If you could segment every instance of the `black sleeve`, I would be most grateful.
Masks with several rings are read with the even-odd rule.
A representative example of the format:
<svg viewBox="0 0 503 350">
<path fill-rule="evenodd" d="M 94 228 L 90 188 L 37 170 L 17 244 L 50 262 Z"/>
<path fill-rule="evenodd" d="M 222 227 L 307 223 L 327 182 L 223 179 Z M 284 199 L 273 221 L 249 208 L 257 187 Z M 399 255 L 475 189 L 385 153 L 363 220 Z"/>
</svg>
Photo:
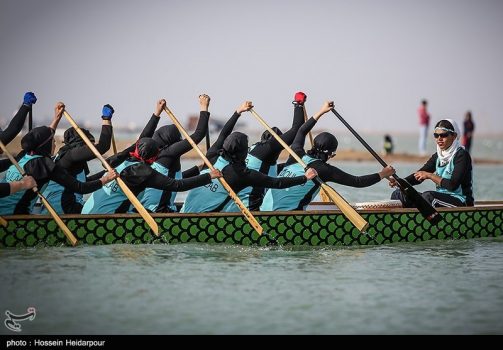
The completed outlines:
<svg viewBox="0 0 503 350">
<path fill-rule="evenodd" d="M 143 130 L 139 137 L 139 139 L 145 137 L 152 137 L 156 129 L 160 119 L 161 118 L 154 115 L 153 113 L 149 121 Z"/>
<path fill-rule="evenodd" d="M 318 162 L 315 167 L 314 167 L 321 179 L 326 182 L 332 182 L 348 186 L 360 188 L 370 186 L 378 183 L 381 179 L 378 173 L 360 176 L 355 176 L 347 173 L 334 166 L 322 162 Z"/>
<path fill-rule="evenodd" d="M 0 161 L 0 173 L 5 171 L 10 167 L 11 163 L 9 159 L 3 159 L 1 160 Z"/>
<path fill-rule="evenodd" d="M 301 157 L 306 154 L 305 153 L 304 146 L 306 136 L 316 124 L 317 120 L 313 118 L 310 118 L 300 127 L 291 145 L 292 150 L 298 155 Z"/>
<path fill-rule="evenodd" d="M 192 147 L 188 140 L 182 140 L 162 149 L 160 153 L 158 158 L 160 159 L 164 157 L 179 157 L 192 149 Z M 199 120 L 196 129 L 192 135 L 190 135 L 194 142 L 197 144 L 205 137 L 208 128 L 208 124 L 210 113 L 205 111 L 201 111 Z"/>
<path fill-rule="evenodd" d="M 77 180 L 68 173 L 65 169 L 60 167 L 57 164 L 51 174 L 50 179 L 65 187 L 74 192 L 84 194 L 93 192 L 101 188 L 102 184 L 100 180 L 96 180 L 88 182 L 81 182 Z"/>
<path fill-rule="evenodd" d="M 299 129 L 304 123 L 304 108 L 301 106 L 296 106 L 294 109 L 294 116 L 291 128 L 280 136 L 283 141 L 289 145 L 291 145 L 295 138 Z M 273 151 L 279 148 L 280 152 L 283 148 L 279 142 L 278 142 L 274 138 L 274 142 L 271 146 Z"/>
<path fill-rule="evenodd" d="M 86 180 L 87 182 L 101 179 L 107 171 L 105 170 L 103 170 L 97 173 L 92 175 L 86 176 Z"/>
<path fill-rule="evenodd" d="M 442 178 L 441 183 L 441 187 L 442 187 L 450 191 L 453 191 L 460 186 L 463 180 L 467 176 L 467 172 L 471 171 L 471 158 L 468 152 L 463 152 L 459 150 L 456 154 L 454 158 L 454 167 L 451 179 Z"/>
<path fill-rule="evenodd" d="M 0 197 L 5 197 L 10 195 L 10 184 L 8 183 L 0 183 Z"/>
<path fill-rule="evenodd" d="M 271 177 L 254 170 L 250 170 L 245 173 L 246 174 L 246 178 L 245 182 L 250 186 L 254 187 L 271 188 L 278 188 L 278 189 L 291 187 L 297 185 L 304 184 L 307 180 L 306 176 L 288 177 Z"/>
<path fill-rule="evenodd" d="M 182 172 L 182 178 L 186 178 L 193 177 L 199 175 L 200 171 L 199 167 L 197 166 L 193 166 L 193 167 L 186 170 Z"/>
<path fill-rule="evenodd" d="M 62 168 L 68 169 L 74 164 L 95 159 L 96 157 L 92 150 L 85 144 L 74 148 L 68 151 L 64 156 L 58 163 Z M 103 125 L 100 136 L 99 143 L 95 145 L 96 148 L 100 154 L 102 154 L 108 151 L 110 147 L 112 134 L 112 126 L 108 125 Z"/>
<path fill-rule="evenodd" d="M 436 171 L 436 163 L 438 156 L 435 152 L 428 160 L 418 171 L 426 171 L 432 173 Z M 419 181 L 415 179 L 414 174 L 410 174 L 410 175 L 405 178 L 405 179 L 408 183 L 412 185 L 416 185 L 421 183 L 424 181 Z"/>
<path fill-rule="evenodd" d="M 0 131 L 0 138 L 1 142 L 5 145 L 9 144 L 19 133 L 22 129 L 25 122 L 26 117 L 30 109 L 31 108 L 25 105 L 22 105 L 5 130 Z"/>
<path fill-rule="evenodd" d="M 211 160 L 218 158 L 218 152 L 223 146 L 225 140 L 232 132 L 240 116 L 236 111 L 232 116 L 226 123 L 222 129 L 217 139 L 210 148 L 207 152 L 206 157 Z"/>
<path fill-rule="evenodd" d="M 163 175 L 157 171 L 153 171 L 147 180 L 148 186 L 154 188 L 162 190 L 173 191 L 178 192 L 185 191 L 211 183 L 211 178 L 208 173 L 185 179 L 180 180 L 176 180 L 169 177 Z"/>
</svg>

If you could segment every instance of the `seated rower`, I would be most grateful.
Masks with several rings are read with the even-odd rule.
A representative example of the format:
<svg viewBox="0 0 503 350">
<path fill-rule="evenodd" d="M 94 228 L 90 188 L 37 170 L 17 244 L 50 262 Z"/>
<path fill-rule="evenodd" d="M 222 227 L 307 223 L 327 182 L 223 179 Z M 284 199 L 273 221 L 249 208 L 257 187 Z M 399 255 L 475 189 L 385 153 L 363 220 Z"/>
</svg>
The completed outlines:
<svg viewBox="0 0 503 350">
<path fill-rule="evenodd" d="M 140 138 L 136 144 L 135 151 L 130 153 L 130 157 L 121 163 L 116 169 L 121 178 L 133 193 L 137 196 L 148 187 L 164 190 L 173 191 L 186 191 L 201 186 L 208 185 L 212 179 L 222 176 L 219 170 L 215 170 L 208 173 L 186 179 L 176 180 L 162 174 L 151 167 L 151 164 L 156 160 L 159 153 L 159 148 L 156 142 L 150 138 Z M 116 181 L 112 181 L 110 184 L 92 193 L 88 200 L 86 201 L 82 210 L 82 214 L 103 214 L 124 213 L 128 211 L 131 204 L 127 197 L 121 189 Z"/>
<path fill-rule="evenodd" d="M 333 182 L 348 186 L 357 187 L 367 187 L 379 182 L 382 178 L 386 178 L 394 174 L 395 170 L 390 166 L 385 167 L 378 173 L 361 176 L 355 176 L 344 172 L 338 168 L 328 164 L 327 161 L 331 158 L 335 156 L 335 152 L 338 146 L 338 142 L 334 135 L 327 132 L 321 133 L 315 137 L 312 149 L 306 152 L 304 149 L 305 137 L 314 126 L 320 117 L 330 111 L 333 106 L 333 102 L 327 100 L 316 115 L 308 120 L 299 130 L 291 146 L 292 150 L 310 167 L 314 168 L 317 172 L 322 180 L 326 182 Z M 321 189 L 317 183 L 311 181 L 302 186 L 295 186 L 283 191 L 273 189 L 269 189 L 266 193 L 263 203 L 259 209 L 263 211 L 273 211 L 304 210 Z M 301 166 L 291 157 L 290 157 L 278 176 L 281 178 L 289 178 L 302 174 L 303 170 Z"/>
<path fill-rule="evenodd" d="M 435 126 L 433 137 L 435 137 L 437 152 L 433 154 L 430 158 L 419 170 L 404 179 L 413 186 L 421 183 L 425 180 L 431 180 L 436 186 L 436 191 L 424 191 L 422 195 L 433 207 L 448 207 L 473 206 L 474 202 L 472 186 L 472 162 L 470 154 L 460 145 L 459 137 L 460 137 L 459 127 L 455 121 L 451 119 L 440 120 Z M 399 199 L 405 207 L 416 207 L 399 188 L 392 193 L 391 199 Z M 398 186 L 396 181 L 393 177 L 390 181 L 390 187 Z"/>
<path fill-rule="evenodd" d="M 41 190 L 51 180 L 71 189 L 72 191 L 80 193 L 89 193 L 95 191 L 116 177 L 116 173 L 108 173 L 102 178 L 98 180 L 87 182 L 80 182 L 68 174 L 66 170 L 60 167 L 50 158 L 55 149 L 54 133 L 64 111 L 64 104 L 60 102 L 55 106 L 55 115 L 50 127 L 44 126 L 35 128 L 24 136 L 21 140 L 22 152 L 18 155 L 19 163 L 26 173 L 34 178 Z M 35 203 L 36 193 L 30 190 L 24 190 L 3 198 L 0 204 L 0 215 L 21 214 L 30 214 Z M 11 165 L 7 171 L 5 177 L 4 182 L 11 182 L 21 180 L 22 176 L 15 166 Z"/>
<path fill-rule="evenodd" d="M 247 168 L 261 172 L 263 174 L 273 177 L 277 177 L 277 161 L 284 148 L 266 129 L 261 136 L 261 140 L 250 147 L 246 160 Z M 296 92 L 293 103 L 294 107 L 294 114 L 291 128 L 284 133 L 276 127 L 272 128 L 286 144 L 291 145 L 296 135 L 298 130 L 304 123 L 304 106 L 307 96 L 302 92 Z M 238 194 L 243 203 L 247 203 L 249 210 L 259 210 L 265 194 L 266 189 L 261 184 L 260 186 L 248 187 L 239 192 Z"/>
<path fill-rule="evenodd" d="M 224 178 L 233 190 L 237 193 L 246 187 L 251 186 L 262 186 L 270 188 L 284 188 L 304 184 L 316 176 L 316 171 L 309 169 L 302 175 L 290 178 L 276 178 L 265 175 L 255 170 L 251 170 L 246 167 L 245 159 L 248 153 L 248 136 L 239 132 L 234 132 L 225 138 L 221 144 L 222 133 L 226 134 L 231 130 L 237 120 L 237 115 L 244 111 L 253 108 L 252 103 L 247 101 L 240 109 L 236 111 L 231 119 L 231 126 L 224 127 L 218 140 L 210 149 L 207 153 L 209 161 L 213 164 L 215 168 L 221 170 Z M 217 212 L 222 210 L 227 207 L 226 211 L 239 211 L 236 205 L 228 205 L 231 200 L 228 193 L 218 181 L 213 180 L 211 184 L 190 191 L 180 212 L 184 213 Z M 214 151 L 219 148 L 218 152 Z"/>
<path fill-rule="evenodd" d="M 180 159 L 182 155 L 193 149 L 188 140 L 182 140 L 180 132 L 175 125 L 167 125 L 156 130 L 152 138 L 160 146 L 161 150 L 157 159 L 152 165 L 153 168 L 162 174 L 174 179 L 187 178 L 193 176 L 193 167 L 187 171 L 182 172 Z M 168 190 L 163 190 L 147 187 L 141 197 L 141 204 L 148 210 L 152 212 L 176 212 L 177 210 L 175 203 L 176 191 Z M 197 144 L 201 142 L 207 133 L 210 114 L 208 110 L 210 99 L 208 95 L 203 94 L 199 96 L 200 112 L 199 120 L 195 131 L 191 136 L 192 140 Z M 197 176 L 198 170 L 195 174 Z"/>
<path fill-rule="evenodd" d="M 64 146 L 61 147 L 54 158 L 55 163 L 67 170 L 71 176 L 81 182 L 85 182 L 89 174 L 89 170 L 87 162 L 97 157 L 72 126 L 64 132 Z M 50 181 L 46 188 L 44 189 L 43 194 L 56 212 L 62 214 L 69 214 L 80 213 L 84 202 L 83 195 L 72 191 L 68 188 L 62 186 L 54 181 Z M 108 104 L 102 108 L 102 127 L 99 141 L 95 146 L 97 151 L 102 155 L 109 150 L 113 131 L 111 121 L 114 111 L 113 107 Z M 88 130 L 81 128 L 93 145 L 95 142 L 95 138 Z M 41 214 L 48 214 L 47 208 L 42 207 Z"/>
</svg>

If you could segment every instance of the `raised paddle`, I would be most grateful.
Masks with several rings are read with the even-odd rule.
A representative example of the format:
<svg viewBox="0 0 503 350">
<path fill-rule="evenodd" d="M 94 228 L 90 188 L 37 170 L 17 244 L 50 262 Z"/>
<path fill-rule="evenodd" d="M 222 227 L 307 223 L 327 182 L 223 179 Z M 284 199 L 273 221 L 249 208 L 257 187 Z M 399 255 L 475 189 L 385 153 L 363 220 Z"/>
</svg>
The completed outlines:
<svg viewBox="0 0 503 350">
<path fill-rule="evenodd" d="M 117 153 L 117 149 L 115 140 L 114 135 L 113 128 L 112 131 L 111 139 L 112 143 L 112 147 L 114 155 L 118 154 Z"/>
<path fill-rule="evenodd" d="M 157 224 L 148 211 L 144 207 L 137 198 L 120 177 L 118 177 L 114 180 L 116 180 L 119 186 L 124 193 L 140 215 L 142 216 L 152 230 L 156 236 L 159 236 L 159 229 Z M 113 171 L 113 169 L 104 158 L 96 148 L 95 146 L 88 138 L 68 113 L 69 112 L 64 111 L 65 116 L 74 129 L 75 129 L 82 139 L 90 149 L 101 162 L 104 168 L 108 171 Z"/>
<path fill-rule="evenodd" d="M 331 200 L 353 224 L 360 232 L 365 232 L 369 225 L 368 222 L 363 219 L 349 203 L 333 189 L 328 185 L 318 176 L 312 180 L 318 183 L 323 190 L 324 190 Z M 252 108 L 250 111 L 254 116 L 271 134 L 298 163 L 305 169 L 307 169 L 307 165 L 274 131 Z"/>
<path fill-rule="evenodd" d="M 217 178 L 227 191 L 232 200 L 234 201 L 242 213 L 248 221 L 252 227 L 256 230 L 259 235 L 262 235 L 263 231 L 262 227 L 248 209 L 242 202 L 223 177 Z M 185 138 L 191 145 L 201 158 L 209 169 L 211 170 L 215 169 L 211 163 L 202 152 L 197 145 L 188 134 L 171 111 L 165 105 L 164 109 L 167 114 Z"/>
<path fill-rule="evenodd" d="M 435 208 L 418 193 L 416 189 L 405 180 L 399 177 L 395 174 L 392 174 L 393 178 L 397 181 L 399 187 L 415 205 L 419 211 L 431 224 L 436 225 L 442 218 Z M 389 165 L 378 155 L 344 119 L 333 107 L 331 110 L 335 115 L 351 132 L 374 157 L 384 168 Z"/>
<path fill-rule="evenodd" d="M 39 191 L 37 187 L 31 188 L 38 196 L 41 200 L 43 204 L 55 221 L 60 228 L 73 246 L 77 245 L 77 239 L 62 220 L 57 213 L 46 199 Z M 17 169 L 22 176 L 27 176 L 24 170 L 10 153 L 6 148 L 4 144 L 0 140 L 0 147 L 11 162 Z"/>
<path fill-rule="evenodd" d="M 323 203 L 324 202 L 330 202 L 330 198 L 323 188 L 322 188 L 320 192 L 320 197 Z M 311 147 L 315 144 L 314 143 L 312 133 L 310 130 L 308 134 L 309 136 Z M 307 114 L 305 107 L 306 106 L 303 106 L 304 118 L 305 123 L 308 119 Z"/>
</svg>

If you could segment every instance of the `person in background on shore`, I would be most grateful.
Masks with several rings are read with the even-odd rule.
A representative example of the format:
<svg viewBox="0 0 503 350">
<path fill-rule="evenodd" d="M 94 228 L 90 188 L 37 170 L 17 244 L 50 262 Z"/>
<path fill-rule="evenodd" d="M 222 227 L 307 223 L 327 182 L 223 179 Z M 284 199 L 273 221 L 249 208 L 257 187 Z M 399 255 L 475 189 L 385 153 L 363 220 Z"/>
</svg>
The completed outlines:
<svg viewBox="0 0 503 350">
<path fill-rule="evenodd" d="M 465 115 L 465 117 L 463 125 L 463 135 L 462 140 L 461 142 L 467 152 L 470 153 L 471 148 L 472 144 L 473 134 L 475 129 L 475 125 L 472 118 L 472 114 L 471 111 L 467 111 Z"/>
<path fill-rule="evenodd" d="M 385 167 L 378 173 L 361 176 L 355 176 L 344 172 L 338 168 L 328 164 L 327 163 L 330 158 L 334 157 L 338 146 L 338 142 L 335 136 L 327 132 L 322 132 L 314 138 L 312 150 L 304 151 L 305 137 L 321 117 L 333 108 L 333 101 L 327 101 L 317 113 L 300 127 L 294 140 L 291 146 L 292 150 L 311 168 L 315 170 L 323 181 L 328 182 L 333 182 L 352 187 L 366 187 L 377 183 L 383 178 L 387 178 L 396 172 L 391 166 Z M 320 186 L 313 181 L 309 181 L 305 184 L 292 187 L 286 190 L 278 190 L 271 188 L 266 192 L 263 203 L 260 208 L 261 211 L 294 210 L 304 210 L 307 206 L 320 191 Z M 302 174 L 303 170 L 300 164 L 290 156 L 279 175 L 279 178 L 290 178 Z"/>
<path fill-rule="evenodd" d="M 63 146 L 59 149 L 58 153 L 54 156 L 54 162 L 62 168 L 66 169 L 71 176 L 81 182 L 86 182 L 89 174 L 89 170 L 87 162 L 97 157 L 95 155 L 72 126 L 64 132 Z M 75 214 L 81 212 L 84 202 L 83 195 L 72 191 L 68 188 L 66 188 L 54 181 L 50 181 L 46 188 L 44 189 L 43 194 L 56 212 L 60 214 Z M 100 154 L 106 153 L 110 148 L 113 131 L 111 121 L 114 110 L 112 106 L 108 104 L 102 107 L 102 127 L 99 141 L 95 146 Z M 95 142 L 95 138 L 88 130 L 81 128 L 93 145 Z M 41 214 L 48 214 L 47 208 L 42 207 Z"/>
<path fill-rule="evenodd" d="M 246 168 L 246 158 L 248 154 L 248 136 L 239 132 L 231 133 L 241 113 L 253 108 L 252 102 L 246 101 L 237 109 L 222 130 L 217 140 L 209 149 L 206 156 L 216 169 L 221 170 L 224 178 L 236 194 L 245 188 L 261 186 L 268 188 L 284 188 L 304 184 L 309 180 L 315 177 L 316 173 L 313 169 L 309 169 L 298 176 L 289 178 L 278 178 L 268 176 L 258 171 Z M 180 212 L 185 213 L 219 212 L 223 211 L 230 212 L 236 212 L 240 210 L 231 199 L 226 189 L 216 179 L 208 186 L 200 187 L 190 191 Z M 207 172 L 208 168 L 201 172 Z"/>
<path fill-rule="evenodd" d="M 54 119 L 49 127 L 45 126 L 35 128 L 26 134 L 21 140 L 22 151 L 18 156 L 18 162 L 27 174 L 33 177 L 42 191 L 45 185 L 52 180 L 75 192 L 82 193 L 89 193 L 95 191 L 114 179 L 117 175 L 115 172 L 106 174 L 102 179 L 86 182 L 80 182 L 73 177 L 64 169 L 59 166 L 50 158 L 55 150 L 55 145 L 54 134 L 57 127 L 63 114 L 65 106 L 62 102 L 56 103 Z M 0 203 L 0 215 L 21 214 L 31 214 L 37 196 L 36 193 L 30 190 L 25 190 L 13 194 L 2 199 Z M 8 183 L 21 180 L 22 175 L 14 165 L 10 165 L 6 173 L 3 181 Z"/>
<path fill-rule="evenodd" d="M 246 160 L 247 168 L 258 171 L 265 175 L 273 177 L 277 177 L 277 161 L 284 148 L 266 129 L 261 136 L 261 140 L 250 147 Z M 290 145 L 293 141 L 299 128 L 304 124 L 304 104 L 307 98 L 306 94 L 302 92 L 297 92 L 294 96 L 294 114 L 291 128 L 284 133 L 277 127 L 272 128 L 286 144 Z M 260 186 L 247 187 L 238 193 L 238 195 L 244 204 L 248 206 L 249 210 L 255 211 L 260 209 L 266 190 L 261 184 Z M 237 208 L 233 202 L 229 202 L 229 206 Z M 227 211 L 230 208 L 227 208 L 223 211 Z"/>
<path fill-rule="evenodd" d="M 470 155 L 461 145 L 459 139 L 460 132 L 457 123 L 450 119 L 445 119 L 440 121 L 435 125 L 434 136 L 437 146 L 437 151 L 419 170 L 404 179 L 412 185 L 416 185 L 421 183 L 425 180 L 431 180 L 436 186 L 436 190 L 423 192 L 422 196 L 435 207 L 447 207 L 474 206 L 474 201 L 472 187 L 472 161 Z M 404 207 L 415 207 L 400 189 L 396 189 L 391 195 L 391 199 L 399 199 L 402 203 Z M 394 178 L 390 178 L 390 186 L 394 187 L 398 184 Z"/>
<path fill-rule="evenodd" d="M 421 100 L 421 105 L 418 109 L 419 125 L 420 126 L 419 131 L 419 155 L 426 155 L 426 147 L 430 120 L 430 116 L 427 110 L 428 103 L 426 99 Z"/>
<path fill-rule="evenodd" d="M 393 141 L 390 135 L 388 134 L 387 134 L 384 136 L 384 140 L 383 147 L 385 155 L 389 155 L 393 154 L 394 144 L 393 146 Z"/>
<path fill-rule="evenodd" d="M 157 159 L 152 165 L 153 168 L 162 174 L 174 179 L 188 178 L 199 174 L 199 170 L 192 168 L 182 172 L 180 159 L 182 155 L 192 150 L 192 146 L 188 140 L 182 140 L 180 132 L 175 125 L 167 125 L 156 130 L 152 138 L 160 146 L 161 150 Z M 148 210 L 152 212 L 176 212 L 177 210 L 175 203 L 176 191 L 166 190 L 162 190 L 149 187 L 140 195 L 142 205 Z M 209 110 L 210 97 L 205 94 L 199 95 L 200 115 L 196 129 L 190 136 L 196 144 L 200 143 L 206 135 L 210 115 Z"/>
</svg>

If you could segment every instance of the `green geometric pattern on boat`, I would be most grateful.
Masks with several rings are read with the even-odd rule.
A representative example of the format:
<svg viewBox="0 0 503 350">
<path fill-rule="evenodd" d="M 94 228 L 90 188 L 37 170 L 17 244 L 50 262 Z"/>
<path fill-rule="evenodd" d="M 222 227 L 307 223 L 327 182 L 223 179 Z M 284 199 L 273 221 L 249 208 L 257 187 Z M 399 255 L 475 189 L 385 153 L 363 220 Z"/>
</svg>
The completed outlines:
<svg viewBox="0 0 503 350">
<path fill-rule="evenodd" d="M 503 227 L 503 207 L 465 211 L 442 211 L 443 220 L 436 226 L 432 226 L 416 211 L 397 212 L 377 211 L 360 212 L 370 225 L 367 233 L 362 234 L 339 212 L 328 212 L 282 213 L 271 215 L 255 215 L 263 227 L 265 234 L 259 236 L 242 216 L 219 214 L 191 216 L 154 216 L 161 233 L 160 237 L 154 236 L 142 218 L 138 216 L 93 217 L 79 216 L 63 216 L 64 221 L 77 238 L 80 244 L 96 245 L 125 243 L 132 244 L 155 243 L 177 243 L 200 242 L 265 246 L 269 244 L 318 246 L 323 245 L 370 245 L 400 242 L 415 242 L 436 239 L 466 239 L 478 237 L 493 237 L 502 235 Z M 8 221 L 8 227 L 0 227 L 0 247 L 60 246 L 69 244 L 57 225 L 49 216 L 25 216 L 21 217 L 5 217 Z"/>
</svg>

